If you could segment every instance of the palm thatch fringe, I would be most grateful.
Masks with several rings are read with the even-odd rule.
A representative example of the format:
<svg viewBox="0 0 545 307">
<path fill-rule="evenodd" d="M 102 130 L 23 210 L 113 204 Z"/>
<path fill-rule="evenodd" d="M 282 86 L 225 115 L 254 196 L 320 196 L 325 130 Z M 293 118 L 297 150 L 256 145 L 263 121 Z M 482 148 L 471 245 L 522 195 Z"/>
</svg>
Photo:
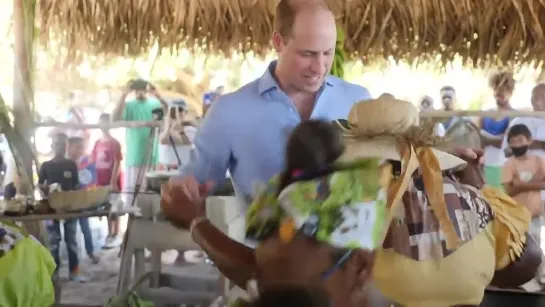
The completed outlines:
<svg viewBox="0 0 545 307">
<path fill-rule="evenodd" d="M 423 59 L 450 61 L 457 53 L 469 60 L 468 64 L 481 67 L 489 65 L 514 65 L 541 61 L 545 48 L 545 1 L 461 0 L 327 0 L 346 32 L 346 50 L 352 59 L 358 58 L 367 62 L 392 57 L 413 62 Z M 261 54 L 269 50 L 274 10 L 277 0 L 186 0 L 80 0 L 76 1 L 56 0 L 40 0 L 41 41 L 47 43 L 51 39 L 59 41 L 73 53 L 82 52 L 95 54 L 135 55 L 149 50 L 156 40 L 162 49 L 185 47 L 209 52 L 254 51 Z"/>
</svg>

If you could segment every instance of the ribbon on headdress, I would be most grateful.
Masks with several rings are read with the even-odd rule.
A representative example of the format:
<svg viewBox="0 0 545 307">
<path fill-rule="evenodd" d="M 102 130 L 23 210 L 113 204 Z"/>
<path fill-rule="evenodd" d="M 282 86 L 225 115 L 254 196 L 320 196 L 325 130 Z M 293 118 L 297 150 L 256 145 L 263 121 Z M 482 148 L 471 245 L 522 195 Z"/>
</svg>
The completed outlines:
<svg viewBox="0 0 545 307">
<path fill-rule="evenodd" d="M 427 197 L 433 213 L 439 221 L 440 227 L 445 237 L 446 247 L 451 250 L 460 246 L 461 242 L 453 223 L 449 216 L 443 192 L 443 179 L 440 164 L 432 149 L 431 144 L 436 141 L 430 135 L 427 127 L 411 127 L 405 134 L 393 135 L 386 133 L 381 134 L 380 136 L 391 136 L 401 157 L 402 169 L 400 177 L 392 181 L 387 191 L 387 205 L 388 213 L 386 225 L 390 225 L 395 213 L 400 206 L 402 197 L 407 189 L 413 174 L 416 170 L 420 169 L 422 176 Z M 362 142 L 369 141 L 378 135 L 369 136 L 363 133 L 353 126 L 345 127 L 341 125 L 345 138 L 357 142 Z M 384 238 L 386 237 L 387 231 L 385 231 Z"/>
</svg>

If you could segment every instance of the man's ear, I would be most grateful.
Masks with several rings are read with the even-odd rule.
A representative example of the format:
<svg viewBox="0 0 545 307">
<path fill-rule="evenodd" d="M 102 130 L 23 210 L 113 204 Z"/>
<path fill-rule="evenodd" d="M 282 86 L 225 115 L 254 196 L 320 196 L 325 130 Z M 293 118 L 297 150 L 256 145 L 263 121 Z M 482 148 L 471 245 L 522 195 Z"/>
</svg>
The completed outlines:
<svg viewBox="0 0 545 307">
<path fill-rule="evenodd" d="M 272 37 L 272 41 L 275 51 L 279 53 L 283 51 L 284 47 L 284 42 L 282 37 L 279 32 L 275 31 L 274 30 Z"/>
</svg>

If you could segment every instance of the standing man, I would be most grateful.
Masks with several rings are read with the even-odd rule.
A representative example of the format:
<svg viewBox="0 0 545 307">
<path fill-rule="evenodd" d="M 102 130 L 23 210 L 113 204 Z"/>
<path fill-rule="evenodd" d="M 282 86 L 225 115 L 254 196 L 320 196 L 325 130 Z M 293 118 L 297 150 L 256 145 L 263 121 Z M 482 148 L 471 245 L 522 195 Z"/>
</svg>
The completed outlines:
<svg viewBox="0 0 545 307">
<path fill-rule="evenodd" d="M 141 80 L 137 80 L 130 83 L 124 91 L 113 113 L 113 120 L 134 121 L 151 121 L 154 119 L 152 111 L 158 108 L 166 109 L 168 105 L 155 88 L 150 84 Z M 124 181 L 125 185 L 123 190 L 127 192 L 134 192 L 138 182 L 141 183 L 140 189 L 142 192 L 145 188 L 143 180 L 148 164 L 146 159 L 148 148 L 152 147 L 152 153 L 151 164 L 155 165 L 157 161 L 156 150 L 156 143 L 150 144 L 150 138 L 151 128 L 126 128 L 126 151 L 125 164 L 126 168 Z M 130 206 L 133 202 L 133 198 L 132 194 L 126 194 L 125 204 Z M 126 101 L 128 94 L 135 91 L 135 98 L 129 101 Z M 137 87 L 133 86 L 138 83 L 146 85 Z M 148 96 L 152 95 L 155 99 Z"/>
<path fill-rule="evenodd" d="M 451 86 L 443 86 L 440 90 L 440 96 L 444 111 L 454 111 L 456 104 L 456 93 L 455 89 Z M 445 131 L 447 131 L 455 123 L 461 118 L 457 117 L 451 117 L 446 119 L 441 123 Z"/>
<path fill-rule="evenodd" d="M 218 99 L 224 92 L 224 86 L 218 86 L 214 91 L 208 92 L 204 94 L 203 99 L 203 117 L 205 116 L 213 103 L 218 100 Z"/>
<path fill-rule="evenodd" d="M 205 197 L 210 188 L 224 180 L 229 169 L 238 196 L 250 200 L 253 196 L 253 187 L 258 182 L 266 182 L 274 175 L 281 171 L 284 163 L 284 150 L 288 135 L 297 124 L 310 118 L 331 120 L 346 118 L 354 103 L 371 98 L 367 89 L 329 75 L 334 55 L 337 35 L 334 15 L 321 0 L 303 4 L 299 1 L 281 0 L 276 8 L 275 29 L 272 39 L 273 45 L 278 54 L 278 60 L 272 62 L 262 76 L 234 92 L 221 96 L 218 103 L 214 103 L 198 131 L 194 142 L 195 148 L 194 159 L 182 171 L 182 177 L 171 181 L 171 189 L 181 189 L 190 200 L 197 201 Z M 184 211 L 188 224 L 194 219 L 196 213 L 180 204 L 175 210 Z"/>
<path fill-rule="evenodd" d="M 504 153 L 502 149 L 502 144 L 511 118 L 506 117 L 502 118 L 482 117 L 480 121 L 481 134 L 485 148 L 484 153 L 485 177 L 487 184 L 498 188 L 503 189 L 503 185 L 501 179 L 502 167 L 506 160 Z M 514 91 L 516 83 L 512 73 L 508 72 L 501 72 L 493 75 L 490 80 L 490 87 L 492 88 L 496 102 L 496 111 L 504 111 L 513 110 L 510 104 L 510 100 Z"/>
</svg>

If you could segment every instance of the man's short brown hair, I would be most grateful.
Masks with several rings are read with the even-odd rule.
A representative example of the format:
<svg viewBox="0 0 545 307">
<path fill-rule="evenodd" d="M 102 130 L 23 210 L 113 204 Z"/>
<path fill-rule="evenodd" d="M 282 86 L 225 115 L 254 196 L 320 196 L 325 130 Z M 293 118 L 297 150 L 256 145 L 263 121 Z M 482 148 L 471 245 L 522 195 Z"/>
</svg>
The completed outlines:
<svg viewBox="0 0 545 307">
<path fill-rule="evenodd" d="M 310 6 L 328 8 L 326 4 L 323 0 L 280 0 L 276 8 L 274 23 L 274 30 L 279 33 L 282 38 L 286 39 L 291 37 L 293 28 L 295 21 L 296 16 L 300 11 L 306 7 L 312 7 Z"/>
<path fill-rule="evenodd" d="M 513 73 L 509 72 L 498 72 L 491 77 L 490 80 L 489 84 L 492 89 L 495 90 L 500 89 L 498 88 L 503 87 L 513 93 L 515 86 L 516 83 L 513 76 Z"/>
</svg>

